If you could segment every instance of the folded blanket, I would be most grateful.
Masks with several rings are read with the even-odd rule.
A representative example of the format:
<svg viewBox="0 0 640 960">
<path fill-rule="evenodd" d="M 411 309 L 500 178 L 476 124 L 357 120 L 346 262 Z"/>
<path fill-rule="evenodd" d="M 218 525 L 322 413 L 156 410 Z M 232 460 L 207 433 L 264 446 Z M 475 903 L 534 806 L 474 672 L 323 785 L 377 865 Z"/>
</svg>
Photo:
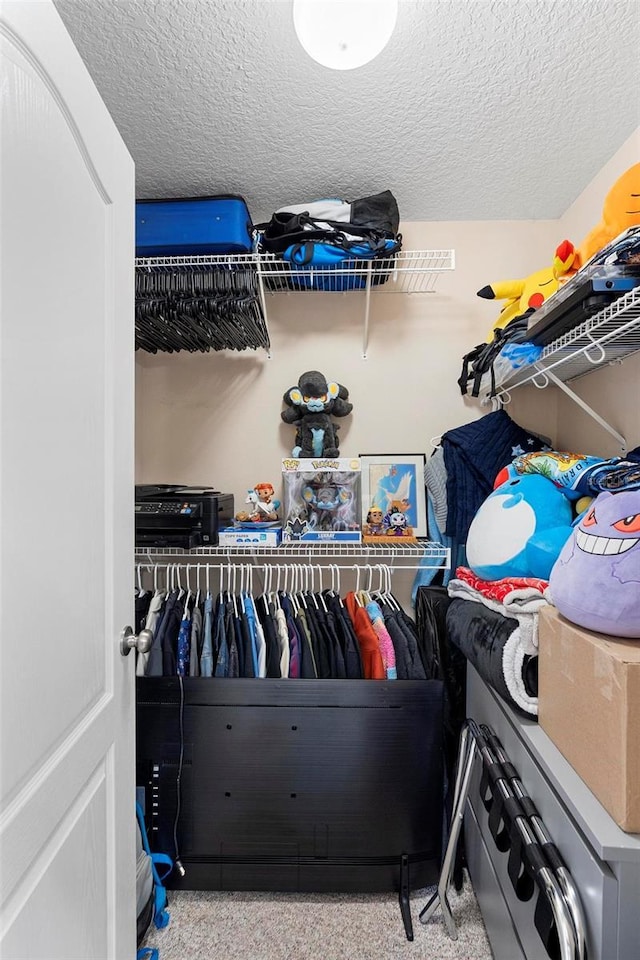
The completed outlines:
<svg viewBox="0 0 640 960">
<path fill-rule="evenodd" d="M 505 578 L 499 581 L 482 581 L 466 568 L 460 567 L 456 571 L 457 577 L 449 581 L 448 592 L 450 597 L 468 602 L 475 610 L 452 614 L 457 620 L 464 619 L 464 628 L 469 631 L 468 639 L 461 633 L 459 623 L 451 623 L 456 632 L 450 638 L 476 666 L 474 657 L 478 660 L 480 673 L 505 699 L 530 715 L 538 716 L 537 679 L 534 687 L 532 676 L 537 676 L 538 636 L 538 610 L 548 603 L 547 581 L 530 578 Z M 478 613 L 479 605 L 497 616 L 499 621 L 483 612 L 485 625 Z"/>
<path fill-rule="evenodd" d="M 506 678 L 511 675 L 511 667 L 505 668 L 505 654 L 518 630 L 518 622 L 489 609 L 480 603 L 461 599 L 453 599 L 447 611 L 446 622 L 449 639 L 475 668 L 483 679 L 508 703 L 518 711 L 530 716 L 537 716 L 537 657 L 524 654 L 520 669 L 519 690 L 511 678 L 508 683 Z"/>
<path fill-rule="evenodd" d="M 540 603 L 541 598 L 544 602 L 549 602 L 549 582 L 543 579 L 531 577 L 508 577 L 493 581 L 484 580 L 476 575 L 472 570 L 464 566 L 457 566 L 455 575 L 457 579 L 462 580 L 485 598 L 503 605 L 508 615 L 516 615 L 517 611 L 528 612 L 537 612 L 544 603 Z"/>
</svg>

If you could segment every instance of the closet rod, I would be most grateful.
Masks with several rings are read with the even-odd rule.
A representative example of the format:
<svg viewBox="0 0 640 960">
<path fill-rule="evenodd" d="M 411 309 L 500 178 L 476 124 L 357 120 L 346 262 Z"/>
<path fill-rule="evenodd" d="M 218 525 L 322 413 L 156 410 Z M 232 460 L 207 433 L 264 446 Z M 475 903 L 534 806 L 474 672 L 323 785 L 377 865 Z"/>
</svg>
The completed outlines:
<svg viewBox="0 0 640 960">
<path fill-rule="evenodd" d="M 303 569 L 316 570 L 320 569 L 330 573 L 332 569 L 359 571 L 372 571 L 388 570 L 392 572 L 425 569 L 424 564 L 407 564 L 403 563 L 399 565 L 378 563 L 370 564 L 319 564 L 299 562 L 285 564 L 277 563 L 256 564 L 251 562 L 241 563 L 204 563 L 195 561 L 190 563 L 157 563 L 152 559 L 138 559 L 135 564 L 137 569 L 149 571 L 171 569 L 178 569 L 186 571 L 208 570 L 212 571 L 217 570 L 227 571 L 252 569 L 256 571 Z"/>
</svg>

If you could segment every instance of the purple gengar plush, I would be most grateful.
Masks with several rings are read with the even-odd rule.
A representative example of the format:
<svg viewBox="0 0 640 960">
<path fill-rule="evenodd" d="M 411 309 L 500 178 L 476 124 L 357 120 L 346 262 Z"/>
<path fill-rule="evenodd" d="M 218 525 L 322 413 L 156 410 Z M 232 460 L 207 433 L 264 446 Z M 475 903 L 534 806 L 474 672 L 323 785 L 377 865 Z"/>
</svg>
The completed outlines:
<svg viewBox="0 0 640 960">
<path fill-rule="evenodd" d="M 554 604 L 567 619 L 585 628 L 619 637 L 640 638 L 640 490 L 612 494 L 608 492 L 601 493 L 586 512 L 562 550 L 551 572 L 550 579 L 550 592 Z"/>
</svg>

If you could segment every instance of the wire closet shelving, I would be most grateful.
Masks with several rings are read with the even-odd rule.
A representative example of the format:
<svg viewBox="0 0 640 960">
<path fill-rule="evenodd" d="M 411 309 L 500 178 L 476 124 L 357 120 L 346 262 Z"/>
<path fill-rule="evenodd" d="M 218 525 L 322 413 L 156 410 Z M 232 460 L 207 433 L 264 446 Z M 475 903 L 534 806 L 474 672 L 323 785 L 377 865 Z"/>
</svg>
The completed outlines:
<svg viewBox="0 0 640 960">
<path fill-rule="evenodd" d="M 335 566 L 331 561 L 361 561 L 361 565 L 385 563 L 393 569 L 422 569 L 426 568 L 447 569 L 450 564 L 450 549 L 439 543 L 425 540 L 404 544 L 335 543 L 287 542 L 274 547 L 250 545 L 201 547 L 188 550 L 177 548 L 150 547 L 136 549 L 135 557 L 136 563 L 154 563 L 171 558 L 188 563 L 196 563 L 216 559 L 221 563 L 234 559 L 270 560 L 276 563 L 296 562 L 310 565 Z"/>
<path fill-rule="evenodd" d="M 619 442 L 622 451 L 626 452 L 627 446 L 625 438 L 566 384 L 575 380 L 606 364 L 615 364 L 640 350 L 640 287 L 635 287 L 599 312 L 545 346 L 541 357 L 536 362 L 505 374 L 496 382 L 496 399 L 505 404 L 511 401 L 511 392 L 519 387 L 531 384 L 540 389 L 553 384 L 562 390 Z"/>
<path fill-rule="evenodd" d="M 254 253 L 226 255 L 135 258 L 137 292 L 144 286 L 144 298 L 136 298 L 136 314 L 140 315 L 139 306 L 153 302 L 154 284 L 161 296 L 168 285 L 161 278 L 185 276 L 198 292 L 210 285 L 212 276 L 217 277 L 224 295 L 225 279 L 230 275 L 242 275 L 253 308 L 257 307 L 258 319 L 251 316 L 244 348 L 242 331 L 229 342 L 228 330 L 219 335 L 218 326 L 224 323 L 223 311 L 216 308 L 209 319 L 194 303 L 194 297 L 186 295 L 181 299 L 187 304 L 190 315 L 202 329 L 198 347 L 185 336 L 181 347 L 180 338 L 168 337 L 166 327 L 176 315 L 170 312 L 177 306 L 174 299 L 167 299 L 167 310 L 154 309 L 153 325 L 145 338 L 140 335 L 138 323 L 137 347 L 150 351 L 238 349 L 263 348 L 270 353 L 267 294 L 318 292 L 358 295 L 364 298 L 363 335 L 363 359 L 367 357 L 371 294 L 386 293 L 418 294 L 435 292 L 437 280 L 442 273 L 455 269 L 455 255 L 453 249 L 404 250 L 390 257 L 377 260 L 346 260 L 336 267 L 296 266 L 272 254 Z"/>
</svg>

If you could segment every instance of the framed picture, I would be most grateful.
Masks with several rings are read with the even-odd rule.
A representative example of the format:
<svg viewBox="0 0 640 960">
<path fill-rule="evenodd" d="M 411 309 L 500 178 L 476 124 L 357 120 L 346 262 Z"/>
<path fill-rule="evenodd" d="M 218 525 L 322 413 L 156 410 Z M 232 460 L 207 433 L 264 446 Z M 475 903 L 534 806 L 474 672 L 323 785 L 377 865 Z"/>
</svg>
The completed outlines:
<svg viewBox="0 0 640 960">
<path fill-rule="evenodd" d="M 361 467 L 362 519 L 363 534 L 369 539 L 380 537 L 427 537 L 427 527 L 424 470 L 426 458 L 424 454 L 360 454 Z"/>
</svg>

